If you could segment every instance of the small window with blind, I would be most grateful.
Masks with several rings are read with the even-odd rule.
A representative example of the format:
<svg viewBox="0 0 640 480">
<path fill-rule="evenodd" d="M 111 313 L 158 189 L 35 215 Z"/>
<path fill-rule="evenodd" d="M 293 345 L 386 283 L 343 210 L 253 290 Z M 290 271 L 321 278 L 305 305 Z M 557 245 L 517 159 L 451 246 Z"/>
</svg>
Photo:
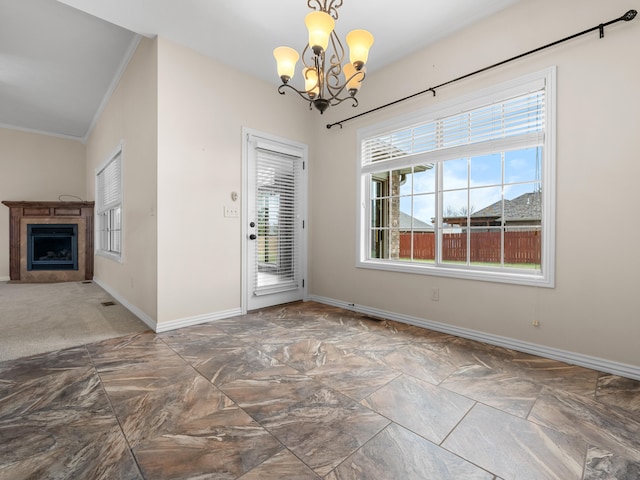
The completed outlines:
<svg viewBox="0 0 640 480">
<path fill-rule="evenodd" d="M 120 260 L 122 251 L 122 150 L 120 147 L 115 154 L 101 167 L 97 170 L 96 179 L 96 208 L 98 233 L 97 238 L 97 252 L 102 255 Z"/>
<path fill-rule="evenodd" d="M 554 287 L 555 159 L 554 137 L 555 115 L 555 69 L 552 68 L 443 105 L 435 109 L 359 130 L 359 235 L 357 249 L 358 267 L 549 287 Z"/>
</svg>

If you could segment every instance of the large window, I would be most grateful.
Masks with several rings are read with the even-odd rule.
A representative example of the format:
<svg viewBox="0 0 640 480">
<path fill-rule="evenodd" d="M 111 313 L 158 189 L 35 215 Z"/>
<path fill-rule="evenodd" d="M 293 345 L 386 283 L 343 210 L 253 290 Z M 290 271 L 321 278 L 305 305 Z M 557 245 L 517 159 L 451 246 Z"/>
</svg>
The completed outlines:
<svg viewBox="0 0 640 480">
<path fill-rule="evenodd" d="M 97 213 L 97 227 L 98 231 L 97 240 L 98 253 L 120 260 L 122 252 L 122 180 L 121 169 L 122 149 L 118 149 L 116 153 L 97 171 L 96 205 Z"/>
<path fill-rule="evenodd" d="M 552 287 L 554 283 L 554 200 L 555 196 L 554 123 L 554 91 L 555 69 L 550 69 L 447 104 L 437 109 L 361 130 L 359 134 L 360 153 L 359 174 L 360 199 L 359 218 L 358 266 L 363 267 Z"/>
</svg>

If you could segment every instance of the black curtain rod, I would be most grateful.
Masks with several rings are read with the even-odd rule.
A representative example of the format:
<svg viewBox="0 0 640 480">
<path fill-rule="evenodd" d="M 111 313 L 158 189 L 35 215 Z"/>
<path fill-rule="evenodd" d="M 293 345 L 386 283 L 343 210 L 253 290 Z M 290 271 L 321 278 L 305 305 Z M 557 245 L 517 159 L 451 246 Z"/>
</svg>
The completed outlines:
<svg viewBox="0 0 640 480">
<path fill-rule="evenodd" d="M 326 125 L 327 129 L 333 128 L 331 127 L 338 125 L 342 128 L 342 124 L 346 122 L 410 99 L 428 92 L 432 92 L 433 96 L 437 95 L 435 90 L 475 75 L 497 67 L 540 51 L 594 31 L 599 30 L 600 39 L 604 37 L 604 28 L 617 22 L 633 20 L 637 14 L 637 10 L 629 10 L 622 16 L 613 20 L 598 25 L 583 31 L 537 48 L 510 58 L 486 67 L 480 69 L 416 93 L 364 112 L 334 123 Z"/>
</svg>

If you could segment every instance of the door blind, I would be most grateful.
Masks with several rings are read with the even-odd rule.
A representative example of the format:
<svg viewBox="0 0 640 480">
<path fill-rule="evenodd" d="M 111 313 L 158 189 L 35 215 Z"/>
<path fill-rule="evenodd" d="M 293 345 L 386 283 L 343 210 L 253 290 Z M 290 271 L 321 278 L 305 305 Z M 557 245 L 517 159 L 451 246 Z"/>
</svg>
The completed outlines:
<svg viewBox="0 0 640 480">
<path fill-rule="evenodd" d="M 254 279 L 254 294 L 258 296 L 298 289 L 299 285 L 298 231 L 300 227 L 299 202 L 297 187 L 300 175 L 300 158 L 261 149 L 257 149 L 256 184 L 257 238 Z"/>
</svg>

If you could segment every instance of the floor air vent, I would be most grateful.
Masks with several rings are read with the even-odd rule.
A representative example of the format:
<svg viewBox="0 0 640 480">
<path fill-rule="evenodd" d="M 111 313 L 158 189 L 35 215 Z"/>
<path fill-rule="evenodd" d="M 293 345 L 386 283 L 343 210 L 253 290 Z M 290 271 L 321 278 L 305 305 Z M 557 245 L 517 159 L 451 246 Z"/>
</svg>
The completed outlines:
<svg viewBox="0 0 640 480">
<path fill-rule="evenodd" d="M 101 302 L 101 305 L 106 307 L 108 306 L 112 306 L 116 305 L 116 303 L 112 301 L 107 301 L 105 302 Z"/>
</svg>

